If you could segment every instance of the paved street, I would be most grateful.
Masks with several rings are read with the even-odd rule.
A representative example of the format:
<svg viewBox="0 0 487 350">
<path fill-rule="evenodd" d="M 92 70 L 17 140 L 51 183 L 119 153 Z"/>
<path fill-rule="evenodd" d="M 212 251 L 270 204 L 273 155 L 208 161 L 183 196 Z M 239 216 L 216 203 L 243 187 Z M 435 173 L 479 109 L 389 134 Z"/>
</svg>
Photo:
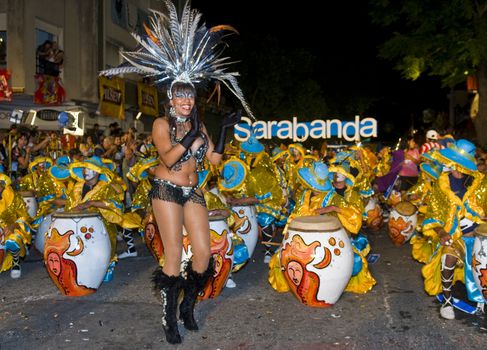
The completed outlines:
<svg viewBox="0 0 487 350">
<path fill-rule="evenodd" d="M 115 271 L 114 280 L 108 284 L 103 284 L 95 294 L 86 297 L 70 298 L 62 296 L 50 279 L 38 253 L 33 250 L 23 265 L 22 279 L 11 280 L 8 273 L 0 274 L 0 349 L 166 349 L 170 348 L 191 349 L 465 349 L 485 349 L 487 342 L 487 324 L 484 318 L 463 315 L 456 311 L 458 320 L 448 321 L 439 318 L 439 304 L 423 292 L 420 265 L 411 259 L 409 245 L 398 248 L 394 247 L 384 232 L 369 235 L 372 245 L 372 252 L 382 255 L 370 269 L 378 282 L 372 291 L 364 295 L 345 293 L 334 307 L 323 309 L 310 308 L 300 304 L 291 293 L 280 294 L 274 291 L 267 282 L 267 268 L 262 262 L 262 250 L 257 249 L 252 262 L 233 276 L 238 288 L 224 290 L 217 299 L 201 302 L 197 307 L 196 315 L 200 325 L 200 332 L 187 332 L 179 325 L 184 340 L 181 346 L 171 346 L 165 342 L 160 322 L 161 309 L 150 289 L 150 276 L 156 264 L 138 237 L 139 257 L 120 261 Z"/>
</svg>

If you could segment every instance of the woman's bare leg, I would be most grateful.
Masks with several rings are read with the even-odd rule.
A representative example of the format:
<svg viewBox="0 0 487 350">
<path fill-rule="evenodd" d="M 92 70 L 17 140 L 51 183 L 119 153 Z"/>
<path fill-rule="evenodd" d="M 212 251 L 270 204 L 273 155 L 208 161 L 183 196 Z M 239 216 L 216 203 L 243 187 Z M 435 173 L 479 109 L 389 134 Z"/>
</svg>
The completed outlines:
<svg viewBox="0 0 487 350">
<path fill-rule="evenodd" d="M 211 254 L 210 247 L 210 236 L 208 216 L 208 211 L 206 207 L 200 204 L 188 201 L 184 206 L 184 224 L 190 240 L 193 254 L 192 261 L 192 266 L 194 271 L 200 273 L 206 271 Z"/>
<path fill-rule="evenodd" d="M 152 203 L 153 211 L 158 227 L 164 248 L 164 262 L 163 272 L 169 276 L 177 276 L 180 272 L 182 251 L 183 247 L 182 235 L 183 215 L 183 208 L 178 204 L 153 198 Z"/>
</svg>

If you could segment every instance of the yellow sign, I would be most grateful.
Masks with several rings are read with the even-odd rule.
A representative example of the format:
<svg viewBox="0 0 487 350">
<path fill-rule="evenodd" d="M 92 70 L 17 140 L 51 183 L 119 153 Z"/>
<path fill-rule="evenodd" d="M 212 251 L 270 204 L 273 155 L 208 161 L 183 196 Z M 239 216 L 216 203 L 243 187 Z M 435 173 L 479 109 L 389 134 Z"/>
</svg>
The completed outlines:
<svg viewBox="0 0 487 350">
<path fill-rule="evenodd" d="M 118 77 L 114 77 L 108 78 L 100 75 L 99 80 L 100 102 L 100 114 L 116 118 L 123 120 L 125 119 L 125 87 L 124 80 Z"/>
<path fill-rule="evenodd" d="M 150 86 L 139 82 L 137 83 L 138 91 L 138 101 L 139 111 L 144 114 L 156 117 L 158 116 L 158 96 L 156 87 Z"/>
</svg>

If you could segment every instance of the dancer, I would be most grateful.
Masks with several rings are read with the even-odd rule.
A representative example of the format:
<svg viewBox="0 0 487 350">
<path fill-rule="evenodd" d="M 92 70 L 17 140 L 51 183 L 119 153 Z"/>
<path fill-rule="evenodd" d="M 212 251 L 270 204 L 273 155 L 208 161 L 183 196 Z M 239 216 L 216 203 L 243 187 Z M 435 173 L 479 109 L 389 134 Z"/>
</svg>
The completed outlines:
<svg viewBox="0 0 487 350">
<path fill-rule="evenodd" d="M 170 84 L 167 90 L 170 107 L 169 115 L 154 120 L 152 135 L 161 163 L 156 167 L 153 186 L 149 194 L 164 247 L 165 259 L 164 267 L 155 271 L 153 279 L 161 297 L 163 306 L 162 324 L 168 343 L 180 343 L 181 339 L 177 326 L 176 311 L 181 284 L 184 291 L 184 297 L 180 307 L 180 316 L 188 330 L 198 330 L 193 313 L 197 295 L 202 290 L 214 270 L 210 258 L 210 238 L 208 213 L 202 192 L 198 187 L 197 169 L 206 157 L 214 166 L 221 161 L 227 133 L 240 119 L 240 113 L 232 113 L 223 118 L 217 143 L 213 144 L 204 125 L 199 119 L 196 104 L 196 83 L 208 80 L 219 80 L 241 101 L 249 116 L 253 117 L 235 77 L 239 73 L 226 71 L 230 62 L 221 56 L 222 32 L 236 30 L 230 26 L 224 25 L 209 28 L 199 24 L 202 15 L 185 3 L 180 19 L 172 1 L 166 0 L 165 4 L 169 12 L 168 16 L 152 10 L 151 28 L 145 26 L 146 36 L 133 35 L 139 44 L 135 52 L 122 52 L 122 56 L 128 61 L 119 67 L 103 71 L 103 75 L 115 75 L 131 72 L 154 78 L 155 84 Z M 192 260 L 184 269 L 183 278 L 180 274 L 181 265 L 183 224 L 187 231 L 191 242 L 193 254 Z"/>
</svg>

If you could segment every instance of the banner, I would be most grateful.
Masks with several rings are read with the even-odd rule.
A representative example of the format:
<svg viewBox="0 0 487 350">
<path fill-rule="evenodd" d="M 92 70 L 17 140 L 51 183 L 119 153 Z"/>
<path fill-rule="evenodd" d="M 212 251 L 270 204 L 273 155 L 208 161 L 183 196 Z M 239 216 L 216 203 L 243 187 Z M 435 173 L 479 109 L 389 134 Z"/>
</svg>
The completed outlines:
<svg viewBox="0 0 487 350">
<path fill-rule="evenodd" d="M 158 116 L 158 99 L 157 88 L 152 86 L 147 85 L 140 82 L 137 83 L 138 93 L 138 101 L 139 111 L 144 114 L 156 117 Z"/>
<path fill-rule="evenodd" d="M 242 117 L 241 123 L 235 125 L 234 136 L 238 141 L 243 142 L 247 140 L 253 132 L 257 140 L 262 138 L 269 139 L 275 137 L 279 139 L 289 139 L 295 142 L 303 142 L 310 138 L 316 139 L 343 138 L 347 141 L 358 141 L 362 138 L 377 137 L 377 133 L 378 129 L 377 120 L 373 118 L 361 118 L 357 115 L 354 120 L 326 119 L 317 119 L 310 122 L 301 122 L 294 116 L 291 121 L 287 120 L 273 121 L 253 121 L 246 117 Z"/>
<path fill-rule="evenodd" d="M 12 90 L 8 82 L 10 78 L 11 75 L 9 71 L 5 69 L 1 69 L 0 72 L 0 101 L 12 101 Z"/>
<path fill-rule="evenodd" d="M 63 103 L 65 99 L 65 91 L 62 85 L 61 78 L 48 75 L 38 74 L 35 75 L 36 85 L 36 90 L 34 96 L 34 103 L 38 104 L 49 105 L 58 105 Z"/>
<path fill-rule="evenodd" d="M 111 117 L 117 118 L 123 120 L 125 119 L 125 89 L 124 80 L 118 77 L 114 77 L 108 78 L 100 75 L 99 80 L 100 102 L 100 114 Z"/>
</svg>

